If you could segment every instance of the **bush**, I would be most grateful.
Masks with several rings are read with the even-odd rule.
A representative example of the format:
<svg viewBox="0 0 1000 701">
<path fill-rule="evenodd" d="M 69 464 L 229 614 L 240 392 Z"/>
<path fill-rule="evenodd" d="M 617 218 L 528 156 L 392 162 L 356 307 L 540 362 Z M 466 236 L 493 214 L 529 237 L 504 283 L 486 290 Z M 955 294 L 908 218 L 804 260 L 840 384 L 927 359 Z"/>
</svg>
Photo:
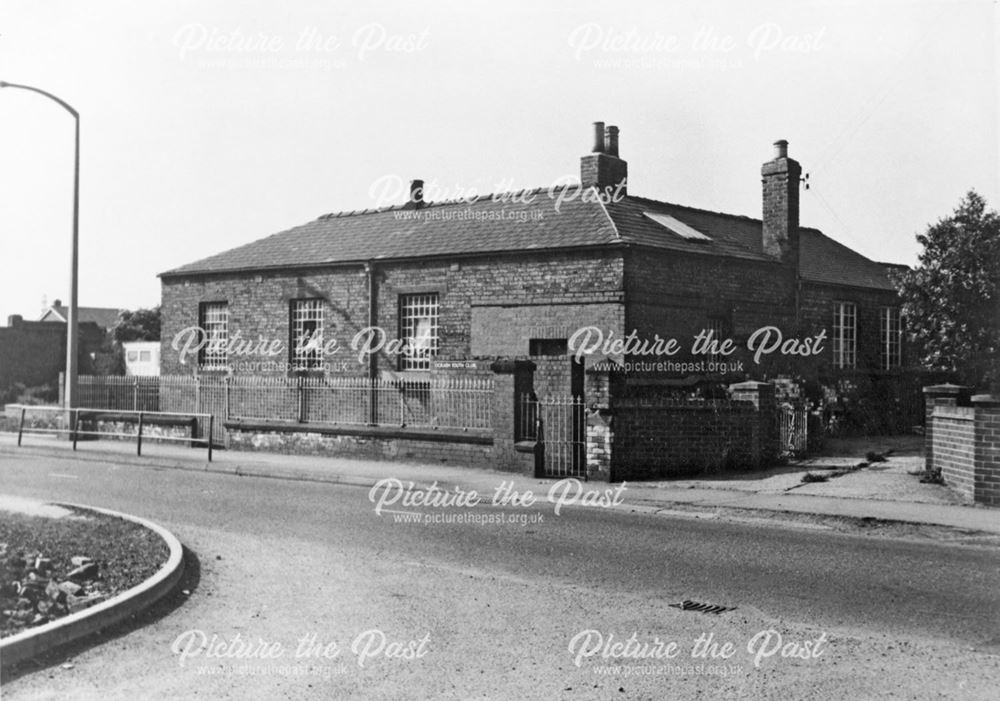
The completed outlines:
<svg viewBox="0 0 1000 701">
<path fill-rule="evenodd" d="M 21 383 L 15 383 L 0 391 L 0 409 L 6 404 L 43 405 L 55 405 L 59 399 L 59 391 L 56 385 L 46 385 L 31 387 L 26 387 Z"/>
<path fill-rule="evenodd" d="M 826 475 L 814 473 L 806 473 L 802 478 L 802 483 L 808 483 L 825 482 L 830 478 Z"/>
<path fill-rule="evenodd" d="M 57 385 L 45 385 L 27 388 L 24 388 L 16 398 L 14 403 L 29 405 L 51 405 L 57 403 L 59 398 L 59 393 Z"/>
</svg>

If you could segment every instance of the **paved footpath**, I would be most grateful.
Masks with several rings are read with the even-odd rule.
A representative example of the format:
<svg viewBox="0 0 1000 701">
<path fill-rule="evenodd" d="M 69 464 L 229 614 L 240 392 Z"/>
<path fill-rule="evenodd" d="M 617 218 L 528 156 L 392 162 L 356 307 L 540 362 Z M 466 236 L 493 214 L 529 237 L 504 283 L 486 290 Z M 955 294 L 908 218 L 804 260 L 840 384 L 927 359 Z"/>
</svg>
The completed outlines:
<svg viewBox="0 0 1000 701">
<path fill-rule="evenodd" d="M 703 510 L 736 509 L 902 522 L 1000 534 L 1000 510 L 963 503 L 944 486 L 920 484 L 912 473 L 923 461 L 912 457 L 891 458 L 886 462 L 818 484 L 802 484 L 801 477 L 806 471 L 819 472 L 858 462 L 850 459 L 808 460 L 800 464 L 757 473 L 707 478 L 626 484 L 620 509 L 668 511 L 673 507 Z M 0 433 L 0 453 L 11 455 L 25 453 L 158 467 L 373 487 L 381 479 L 394 478 L 423 489 L 435 483 L 441 490 L 476 490 L 481 496 L 491 497 L 503 481 L 516 492 L 531 490 L 541 497 L 556 481 L 502 472 L 454 466 L 218 450 L 209 464 L 205 450 L 144 441 L 142 458 L 135 455 L 135 444 L 118 440 L 82 443 L 74 455 L 69 441 L 40 435 L 26 436 L 20 449 L 14 435 Z"/>
</svg>

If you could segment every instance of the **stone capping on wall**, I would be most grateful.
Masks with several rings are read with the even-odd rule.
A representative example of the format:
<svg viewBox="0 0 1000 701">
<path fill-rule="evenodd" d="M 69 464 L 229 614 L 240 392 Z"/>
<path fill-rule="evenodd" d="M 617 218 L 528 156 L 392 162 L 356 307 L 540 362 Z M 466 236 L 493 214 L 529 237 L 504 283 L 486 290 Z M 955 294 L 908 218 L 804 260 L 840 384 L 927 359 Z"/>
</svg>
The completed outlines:
<svg viewBox="0 0 1000 701">
<path fill-rule="evenodd" d="M 961 406 L 967 406 L 971 398 L 970 393 L 970 388 L 965 386 L 947 383 L 922 388 L 923 392 L 927 398 L 932 398 L 936 401 L 931 405 L 943 403 Z"/>
</svg>

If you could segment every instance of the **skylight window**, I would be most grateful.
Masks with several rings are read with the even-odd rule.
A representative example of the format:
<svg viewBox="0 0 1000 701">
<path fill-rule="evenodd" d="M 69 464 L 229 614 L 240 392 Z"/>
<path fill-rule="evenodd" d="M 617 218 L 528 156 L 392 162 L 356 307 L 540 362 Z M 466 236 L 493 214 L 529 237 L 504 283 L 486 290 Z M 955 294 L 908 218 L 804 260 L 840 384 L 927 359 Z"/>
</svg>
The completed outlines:
<svg viewBox="0 0 1000 701">
<path fill-rule="evenodd" d="M 657 213 L 647 211 L 642 214 L 665 228 L 672 233 L 687 240 L 708 242 L 713 239 L 700 232 L 688 225 L 667 214 Z"/>
</svg>

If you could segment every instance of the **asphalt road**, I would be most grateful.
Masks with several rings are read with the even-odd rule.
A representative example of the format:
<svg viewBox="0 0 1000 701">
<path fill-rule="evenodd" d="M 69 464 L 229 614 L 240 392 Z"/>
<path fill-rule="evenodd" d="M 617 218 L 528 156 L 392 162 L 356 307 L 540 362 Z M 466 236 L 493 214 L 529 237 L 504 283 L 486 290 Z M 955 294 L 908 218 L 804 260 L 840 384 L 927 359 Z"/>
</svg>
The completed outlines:
<svg viewBox="0 0 1000 701">
<path fill-rule="evenodd" d="M 169 527 L 192 552 L 192 572 L 183 601 L 93 647 L 75 649 L 46 668 L 29 671 L 3 685 L 4 698 L 540 698 L 993 698 L 1000 679 L 1000 608 L 997 588 L 1000 553 L 993 548 L 865 537 L 809 528 L 807 524 L 767 524 L 657 516 L 573 505 L 556 515 L 552 505 L 451 507 L 389 505 L 379 516 L 367 489 L 47 458 L 0 455 L 0 493 L 85 503 L 141 515 Z M 718 615 L 682 611 L 668 605 L 685 599 L 736 608 Z M 387 475 L 406 480 L 405 466 L 387 464 Z M 672 641 L 675 657 L 654 657 Z M 635 644 L 625 648 L 609 645 L 635 635 Z M 414 524 L 387 509 L 417 514 Z M 695 648 L 710 636 L 714 649 Z"/>
</svg>

